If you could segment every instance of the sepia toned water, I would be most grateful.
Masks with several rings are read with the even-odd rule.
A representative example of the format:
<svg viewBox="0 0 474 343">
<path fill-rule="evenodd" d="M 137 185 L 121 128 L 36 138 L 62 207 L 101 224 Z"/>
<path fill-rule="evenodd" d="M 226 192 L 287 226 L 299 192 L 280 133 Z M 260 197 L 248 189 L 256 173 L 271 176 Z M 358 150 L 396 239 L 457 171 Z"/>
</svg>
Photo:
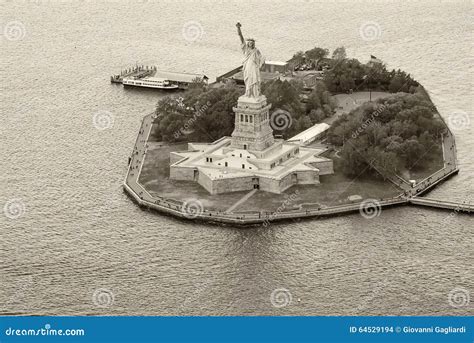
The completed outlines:
<svg viewBox="0 0 474 343">
<path fill-rule="evenodd" d="M 428 195 L 436 198 L 472 202 L 474 169 L 474 119 L 472 115 L 472 2 L 466 1 L 255 1 L 104 1 L 1 1 L 1 37 L 0 205 L 6 209 L 0 215 L 0 314 L 69 315 L 464 315 L 473 313 L 473 303 L 467 304 L 466 290 L 473 298 L 473 217 L 452 212 L 410 207 L 389 208 L 371 220 L 356 214 L 320 220 L 309 220 L 243 229 L 187 222 L 141 210 L 120 189 L 142 116 L 151 111 L 163 92 L 124 89 L 121 85 L 109 85 L 109 76 L 134 63 L 153 64 L 163 69 L 207 74 L 211 79 L 239 65 L 241 57 L 235 23 L 240 20 L 244 35 L 253 37 L 268 60 L 287 60 L 296 50 L 306 50 L 316 45 L 333 49 L 344 44 L 349 54 L 365 62 L 373 53 L 390 67 L 408 71 L 426 87 L 443 116 L 454 125 L 461 172 Z"/>
</svg>

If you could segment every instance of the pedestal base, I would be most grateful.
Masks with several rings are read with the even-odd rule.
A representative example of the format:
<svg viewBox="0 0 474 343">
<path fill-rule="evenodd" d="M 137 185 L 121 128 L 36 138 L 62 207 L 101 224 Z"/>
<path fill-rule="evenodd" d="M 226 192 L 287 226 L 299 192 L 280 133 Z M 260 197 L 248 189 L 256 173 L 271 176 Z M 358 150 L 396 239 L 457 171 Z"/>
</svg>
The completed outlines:
<svg viewBox="0 0 474 343">
<path fill-rule="evenodd" d="M 262 95 L 260 97 L 254 98 L 243 96 L 239 97 L 237 107 L 233 108 L 235 115 L 235 128 L 232 134 L 232 148 L 249 150 L 254 151 L 261 151 L 266 149 L 274 144 L 273 132 L 269 124 L 269 110 L 272 106 L 267 103 L 266 97 Z"/>
</svg>

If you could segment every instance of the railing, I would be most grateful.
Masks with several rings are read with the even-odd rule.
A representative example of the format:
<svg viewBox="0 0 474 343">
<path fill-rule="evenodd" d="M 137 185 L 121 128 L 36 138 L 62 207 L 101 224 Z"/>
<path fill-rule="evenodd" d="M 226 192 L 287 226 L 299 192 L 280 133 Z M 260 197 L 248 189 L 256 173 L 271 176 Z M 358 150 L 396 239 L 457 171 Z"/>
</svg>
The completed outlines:
<svg viewBox="0 0 474 343">
<path fill-rule="evenodd" d="M 411 199 L 410 198 L 410 203 L 417 205 L 422 205 L 434 207 L 441 208 L 449 209 L 457 211 L 474 212 L 474 205 L 469 203 L 458 203 L 450 201 L 439 200 L 430 198 L 420 198 L 416 197 Z"/>
<path fill-rule="evenodd" d="M 197 218 L 203 220 L 242 224 L 261 223 L 287 219 L 309 217 L 316 217 L 341 214 L 361 210 L 361 203 L 353 203 L 322 208 L 301 210 L 302 209 L 280 212 L 256 211 L 238 212 L 228 212 L 204 209 L 195 213 L 190 213 L 186 212 L 185 203 L 181 201 L 173 199 L 153 196 L 140 184 L 138 180 L 143 164 L 145 155 L 140 156 L 141 160 L 139 170 L 136 174 L 130 175 L 131 167 L 136 161 L 137 156 L 132 153 L 131 159 L 127 174 L 124 183 L 124 188 L 139 205 L 184 218 Z M 421 198 L 412 198 L 399 195 L 396 197 L 377 201 L 373 204 L 379 208 L 397 205 L 412 203 L 442 208 L 459 209 L 469 212 L 473 211 L 474 206 Z M 143 118 L 140 129 L 140 133 L 137 137 L 133 151 L 145 150 L 146 140 L 147 142 L 152 128 L 152 122 L 151 117 L 156 113 L 150 113 Z M 457 169 L 442 174 L 435 182 L 416 192 L 422 192 L 448 175 L 456 171 Z M 427 180 L 440 173 L 445 171 L 446 167 L 421 181 L 417 186 L 421 185 Z M 400 182 L 408 183 L 396 174 L 395 178 Z"/>
</svg>

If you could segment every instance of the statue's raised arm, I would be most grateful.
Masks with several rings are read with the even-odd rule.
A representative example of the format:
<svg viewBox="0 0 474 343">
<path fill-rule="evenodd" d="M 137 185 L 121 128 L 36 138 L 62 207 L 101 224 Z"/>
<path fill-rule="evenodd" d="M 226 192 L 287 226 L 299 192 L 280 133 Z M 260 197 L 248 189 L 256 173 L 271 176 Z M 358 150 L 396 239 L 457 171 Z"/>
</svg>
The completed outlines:
<svg viewBox="0 0 474 343">
<path fill-rule="evenodd" d="M 242 45 L 245 41 L 244 38 L 242 34 L 241 28 L 241 24 L 238 22 L 236 25 L 238 34 L 240 38 Z"/>
<path fill-rule="evenodd" d="M 244 56 L 242 64 L 243 66 L 242 68 L 244 81 L 246 88 L 245 97 L 251 97 L 256 98 L 260 97 L 260 87 L 261 81 L 260 68 L 264 65 L 265 59 L 260 52 L 255 46 L 255 40 L 252 38 L 248 38 L 245 40 L 242 34 L 241 27 L 241 23 L 236 24 L 238 34 L 240 38 L 243 56 Z"/>
</svg>

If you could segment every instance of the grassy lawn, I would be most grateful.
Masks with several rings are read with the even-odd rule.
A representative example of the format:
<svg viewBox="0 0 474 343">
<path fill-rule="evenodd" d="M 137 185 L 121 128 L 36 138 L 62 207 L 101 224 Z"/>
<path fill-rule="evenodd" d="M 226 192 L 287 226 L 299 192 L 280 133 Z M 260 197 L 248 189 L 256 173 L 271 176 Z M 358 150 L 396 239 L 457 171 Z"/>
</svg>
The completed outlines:
<svg viewBox="0 0 474 343">
<path fill-rule="evenodd" d="M 322 207 L 341 204 L 350 202 L 347 197 L 353 195 L 360 195 L 362 199 L 371 198 L 378 199 L 391 197 L 400 194 L 399 190 L 389 182 L 367 178 L 350 179 L 337 171 L 334 175 L 320 176 L 321 185 L 314 185 L 294 186 L 282 194 L 275 194 L 261 191 L 257 191 L 253 196 L 239 206 L 235 211 L 275 211 L 291 195 L 292 200 L 285 206 L 286 210 L 293 209 Z M 196 182 L 176 181 L 169 179 L 169 152 L 187 149 L 187 144 L 169 145 L 153 142 L 149 142 L 149 147 L 142 170 L 139 181 L 151 194 L 183 201 L 190 199 L 199 199 L 206 209 L 226 210 L 249 192 L 247 191 L 215 195 L 211 195 Z"/>
<path fill-rule="evenodd" d="M 234 211 L 275 211 L 285 203 L 284 210 L 299 209 L 306 209 L 339 205 L 352 202 L 347 197 L 358 196 L 362 199 L 387 199 L 398 195 L 403 192 L 390 182 L 382 179 L 364 175 L 356 178 L 345 176 L 338 168 L 340 158 L 337 151 L 331 149 L 322 155 L 331 158 L 334 162 L 335 173 L 333 175 L 321 176 L 319 185 L 309 185 L 293 186 L 282 194 L 275 194 L 262 191 L 258 191 L 237 207 Z M 245 191 L 216 195 L 211 195 L 196 182 L 169 180 L 169 152 L 174 151 L 187 150 L 187 143 L 172 144 L 148 141 L 149 147 L 145 159 L 139 181 L 152 195 L 183 201 L 194 199 L 200 200 L 205 208 L 209 209 L 225 211 L 250 192 Z M 408 180 L 413 179 L 419 181 L 427 177 L 443 167 L 443 157 L 441 148 L 437 146 L 429 156 L 420 156 L 420 160 L 408 170 L 404 171 L 399 175 Z M 327 118 L 326 122 L 330 124 L 342 113 L 350 111 L 368 100 L 369 92 L 357 92 L 352 94 L 341 94 L 333 95 L 338 104 L 336 112 L 331 118 Z M 385 92 L 372 92 L 372 100 L 393 95 Z M 318 140 L 309 145 L 320 148 L 324 147 L 325 143 Z"/>
</svg>

